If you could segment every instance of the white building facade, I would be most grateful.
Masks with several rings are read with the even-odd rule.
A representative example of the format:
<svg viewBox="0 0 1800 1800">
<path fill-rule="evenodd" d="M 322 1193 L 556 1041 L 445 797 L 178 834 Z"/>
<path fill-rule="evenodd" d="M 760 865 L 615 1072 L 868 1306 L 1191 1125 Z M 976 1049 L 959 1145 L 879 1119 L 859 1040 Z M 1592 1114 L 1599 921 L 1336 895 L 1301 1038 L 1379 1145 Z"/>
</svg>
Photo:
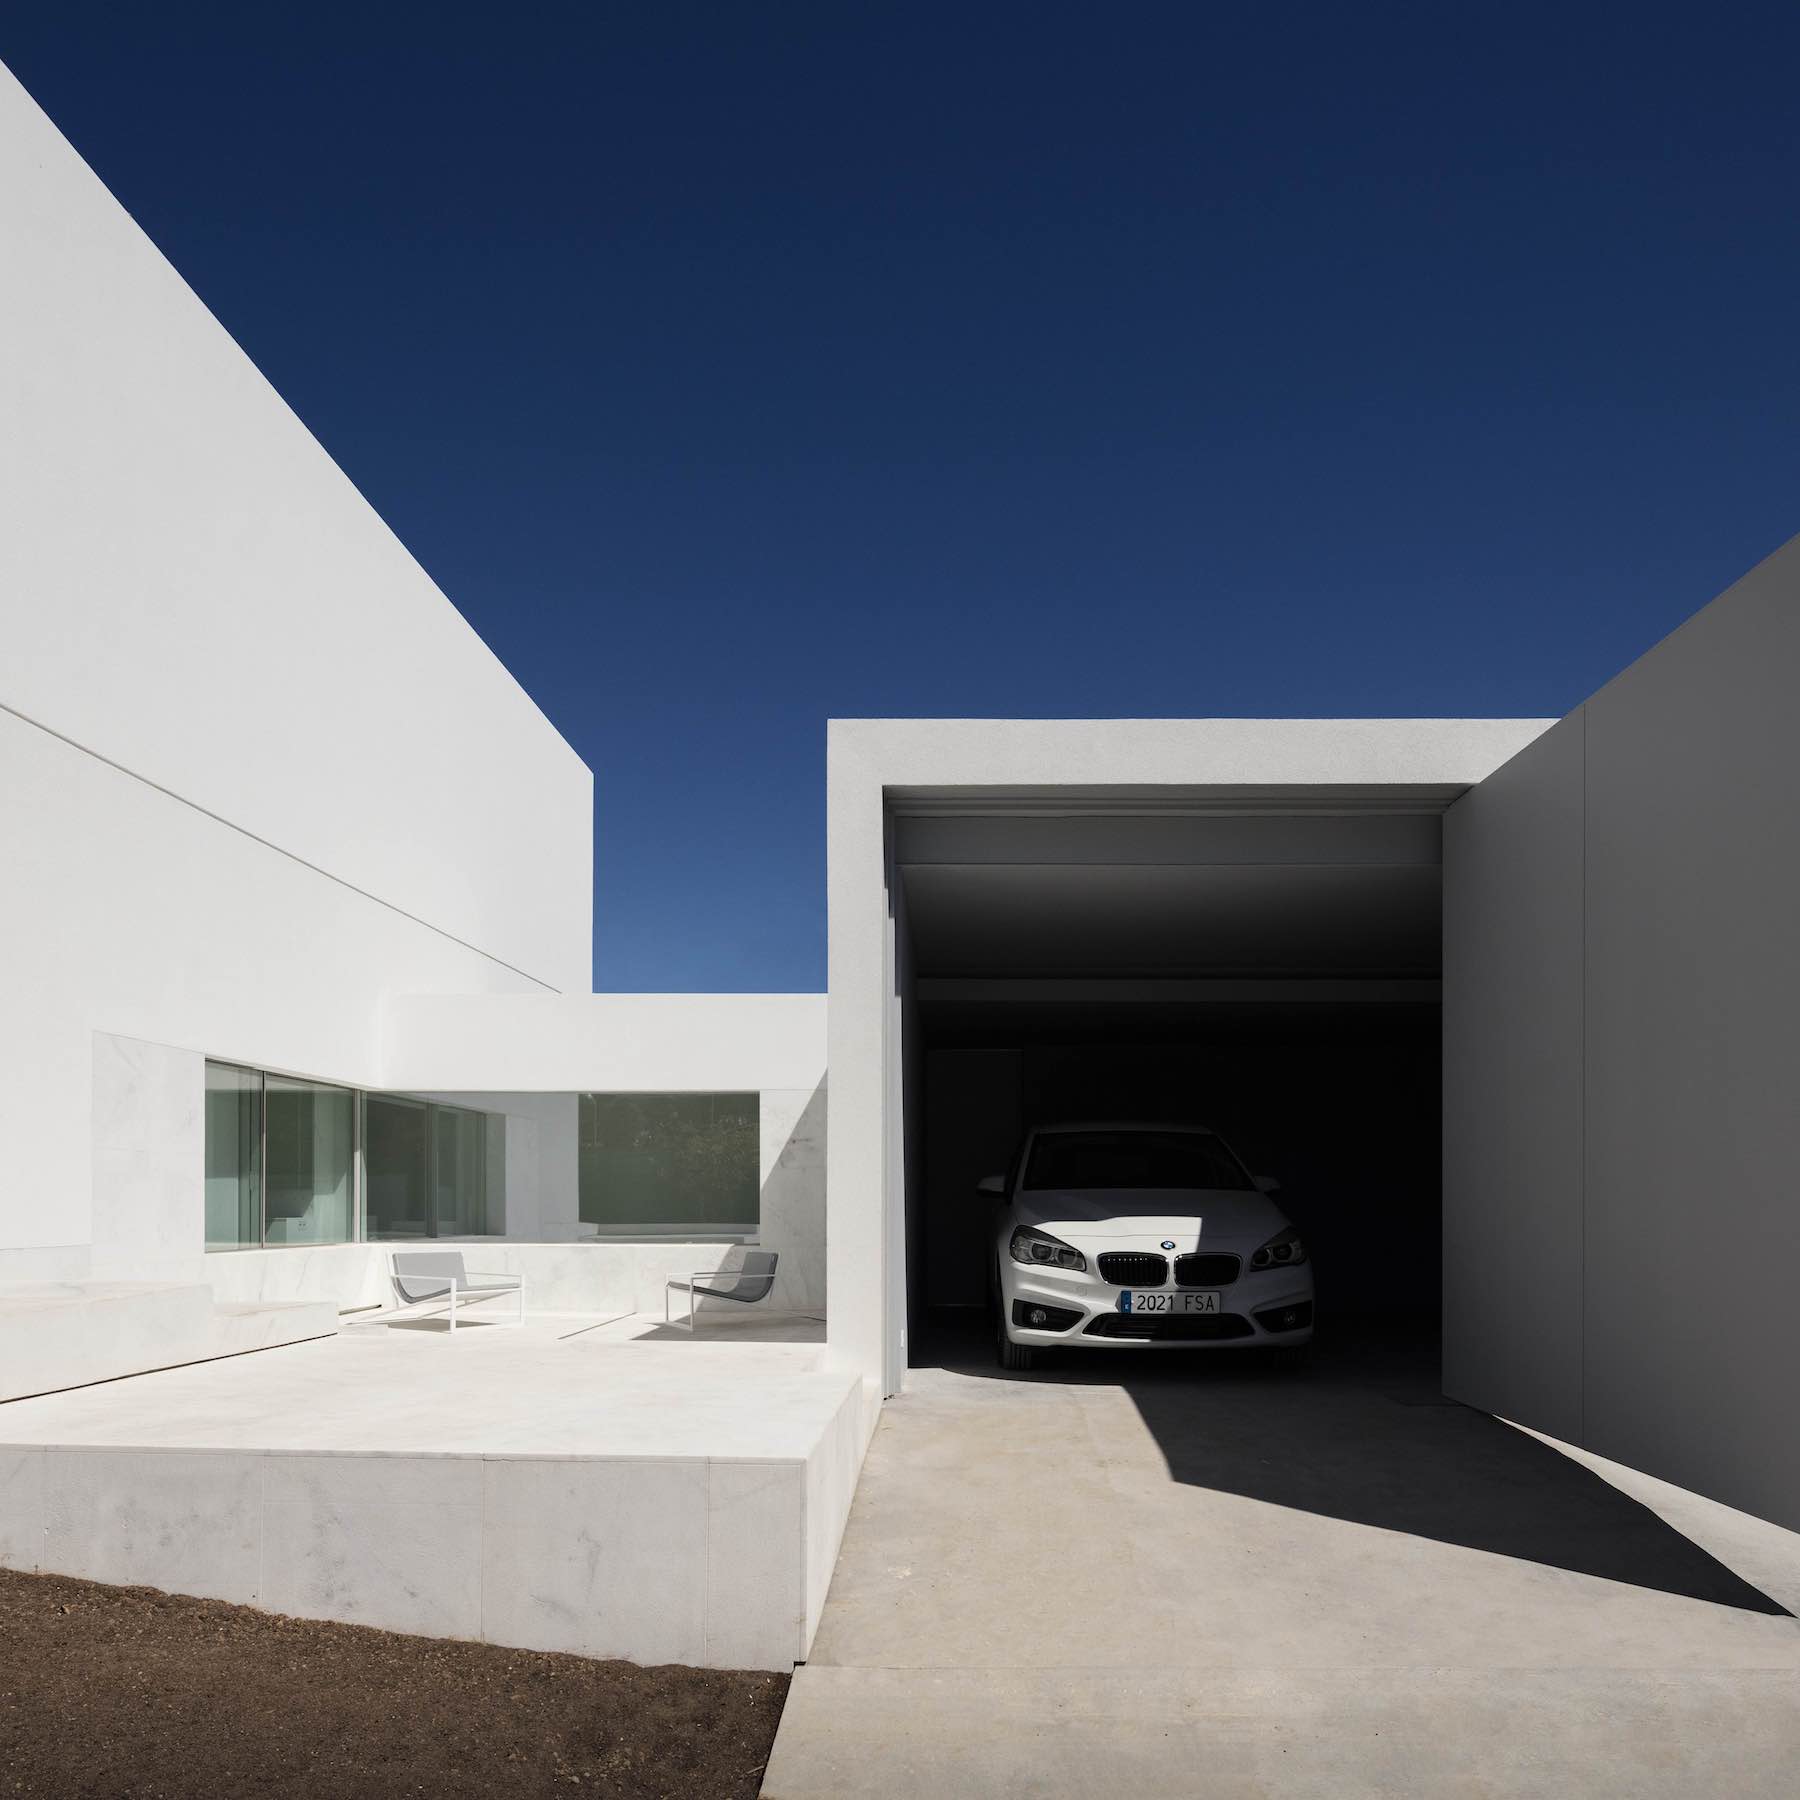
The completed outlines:
<svg viewBox="0 0 1800 1800">
<path fill-rule="evenodd" d="M 1441 1281 L 1447 1393 L 1788 1525 L 1800 1525 L 1800 1443 L 1780 1423 L 1795 1363 L 1785 1324 L 1800 1238 L 1794 1194 L 1796 767 L 1800 548 L 1780 552 L 1564 721 L 840 721 L 828 740 L 829 995 L 592 995 L 593 792 L 588 770 L 24 92 L 0 77 L 0 1145 L 0 1401 L 333 1331 L 339 1316 L 388 1306 L 395 1244 L 475 1239 L 552 1314 L 651 1313 L 669 1276 L 727 1263 L 750 1243 L 780 1254 L 772 1313 L 827 1322 L 822 1365 L 850 1383 L 791 1446 L 779 1527 L 732 1526 L 792 1550 L 766 1636 L 656 1640 L 660 1654 L 781 1664 L 810 1641 L 874 1407 L 902 1387 L 916 1329 L 935 1308 L 972 1305 L 969 1196 L 1023 1128 L 1088 1095 L 1160 1094 L 1160 1116 L 1240 1102 L 1256 1134 L 1255 1089 L 1322 1118 L 1351 1093 L 1383 1142 L 1403 1145 L 1414 1238 Z M 1317 1185 L 1353 1194 L 1358 1174 L 1341 1142 L 1308 1153 Z M 634 1655 L 630 1616 L 613 1636 L 504 1640 Z"/>
<path fill-rule="evenodd" d="M 645 1287 L 658 1267 L 703 1261 L 768 1224 L 783 1257 L 781 1301 L 823 1308 L 823 996 L 597 997 L 590 993 L 594 787 L 588 770 L 12 77 L 0 73 L 0 379 L 9 400 L 0 453 L 0 920 L 7 960 L 0 1006 L 0 1282 L 206 1282 L 223 1302 L 309 1299 L 366 1307 L 386 1297 L 375 1243 L 433 1234 L 563 1244 L 589 1237 L 642 1238 Z M 582 1114 L 605 1121 L 594 1095 L 660 1096 L 676 1127 L 711 1095 L 738 1159 L 733 1217 L 581 1219 Z"/>
</svg>

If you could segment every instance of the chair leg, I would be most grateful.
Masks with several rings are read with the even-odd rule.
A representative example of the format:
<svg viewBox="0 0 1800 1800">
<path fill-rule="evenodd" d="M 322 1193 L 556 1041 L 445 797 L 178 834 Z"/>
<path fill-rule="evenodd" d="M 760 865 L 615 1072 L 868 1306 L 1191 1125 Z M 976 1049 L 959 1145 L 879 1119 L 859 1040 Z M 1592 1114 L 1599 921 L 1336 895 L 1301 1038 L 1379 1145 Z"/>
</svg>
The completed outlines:
<svg viewBox="0 0 1800 1800">
<path fill-rule="evenodd" d="M 456 1287 L 453 1281 L 450 1290 L 449 1323 L 449 1330 L 453 1334 L 456 1328 Z"/>
</svg>

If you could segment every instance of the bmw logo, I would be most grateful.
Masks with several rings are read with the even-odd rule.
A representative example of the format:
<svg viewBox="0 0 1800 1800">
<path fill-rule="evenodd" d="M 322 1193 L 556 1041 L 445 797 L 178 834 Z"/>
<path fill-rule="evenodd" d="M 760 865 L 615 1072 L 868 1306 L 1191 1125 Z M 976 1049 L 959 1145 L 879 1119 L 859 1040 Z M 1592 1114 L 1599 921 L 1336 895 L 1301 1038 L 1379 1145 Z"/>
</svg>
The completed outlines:
<svg viewBox="0 0 1800 1800">
<path fill-rule="evenodd" d="M 1177 1247 L 1175 1241 L 1171 1240 L 1162 1240 L 1160 1247 L 1165 1251 L 1173 1251 Z"/>
</svg>

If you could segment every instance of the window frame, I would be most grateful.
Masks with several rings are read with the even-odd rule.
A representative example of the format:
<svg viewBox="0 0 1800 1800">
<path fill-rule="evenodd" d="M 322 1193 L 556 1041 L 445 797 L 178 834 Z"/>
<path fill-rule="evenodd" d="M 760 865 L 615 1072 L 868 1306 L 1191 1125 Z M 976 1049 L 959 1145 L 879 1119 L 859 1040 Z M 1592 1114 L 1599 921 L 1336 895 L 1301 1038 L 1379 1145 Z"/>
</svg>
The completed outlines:
<svg viewBox="0 0 1800 1800">
<path fill-rule="evenodd" d="M 700 1242 L 753 1243 L 760 1241 L 762 1229 L 761 1090 L 732 1088 L 682 1090 L 613 1088 L 577 1090 L 577 1218 L 580 1228 L 602 1242 Z M 746 1102 L 746 1121 L 756 1142 L 750 1165 L 755 1212 L 752 1218 L 681 1223 L 658 1220 L 589 1220 L 581 1211 L 581 1168 L 584 1145 L 584 1111 L 590 1102 L 613 1099 L 638 1102 L 653 1101 L 733 1100 Z"/>
<path fill-rule="evenodd" d="M 337 1243 L 361 1243 L 366 1241 L 364 1214 L 363 1119 L 364 1091 L 341 1083 L 321 1081 L 313 1077 L 248 1065 L 226 1058 L 207 1056 L 204 1064 L 254 1078 L 256 1133 L 258 1148 L 256 1194 L 258 1238 L 255 1243 L 204 1246 L 205 1255 L 228 1255 L 259 1251 L 332 1248 Z M 327 1243 L 270 1243 L 268 1237 L 268 1079 L 273 1074 L 277 1079 L 349 1094 L 351 1101 L 350 1181 L 351 1185 L 350 1236 Z M 205 1096 L 203 1091 L 203 1134 Z"/>
</svg>

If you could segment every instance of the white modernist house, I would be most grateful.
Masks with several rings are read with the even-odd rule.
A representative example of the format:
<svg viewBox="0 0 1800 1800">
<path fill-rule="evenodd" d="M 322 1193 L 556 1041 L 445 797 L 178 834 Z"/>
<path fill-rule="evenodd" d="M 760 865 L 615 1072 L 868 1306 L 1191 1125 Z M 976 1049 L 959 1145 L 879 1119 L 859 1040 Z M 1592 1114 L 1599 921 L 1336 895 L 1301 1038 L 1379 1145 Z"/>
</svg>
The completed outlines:
<svg viewBox="0 0 1800 1800">
<path fill-rule="evenodd" d="M 829 995 L 592 995 L 592 778 L 567 745 L 28 97 L 0 73 L 0 1561 L 178 1588 L 301 1612 L 604 1655 L 778 1667 L 806 1655 L 867 1437 L 931 1318 L 981 1302 L 984 1215 L 969 1200 L 1030 1125 L 1076 1115 L 1214 1122 L 1291 1192 L 1335 1197 L 1310 1228 L 1341 1303 L 1381 1311 L 1441 1291 L 1448 1394 L 1786 1524 L 1800 1526 L 1800 1440 L 1785 1424 L 1800 1209 L 1795 1203 L 1797 767 L 1800 549 L 1780 552 L 1564 720 L 837 721 L 829 731 Z M 438 1243 L 526 1283 L 527 1331 L 442 1339 L 392 1322 L 394 1252 Z M 653 1327 L 669 1277 L 733 1265 L 748 1246 L 778 1254 L 776 1286 L 750 1329 L 663 1339 Z"/>
</svg>

